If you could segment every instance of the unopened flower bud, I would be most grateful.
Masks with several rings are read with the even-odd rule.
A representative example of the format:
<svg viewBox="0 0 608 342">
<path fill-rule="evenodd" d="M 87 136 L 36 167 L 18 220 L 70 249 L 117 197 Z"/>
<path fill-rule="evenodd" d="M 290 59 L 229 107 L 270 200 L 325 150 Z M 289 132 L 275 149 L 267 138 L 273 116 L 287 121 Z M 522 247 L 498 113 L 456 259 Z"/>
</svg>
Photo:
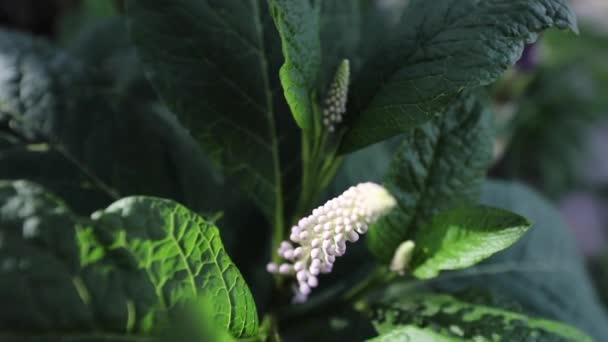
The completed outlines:
<svg viewBox="0 0 608 342">
<path fill-rule="evenodd" d="M 331 132 L 335 131 L 335 126 L 343 121 L 343 115 L 346 111 L 346 106 L 348 95 L 348 88 L 350 76 L 350 67 L 349 60 L 343 59 L 337 69 L 333 81 L 330 86 L 327 98 L 325 100 L 323 114 L 323 123 L 327 128 Z"/>
<path fill-rule="evenodd" d="M 396 250 L 391 263 L 390 267 L 391 271 L 396 272 L 401 275 L 404 275 L 409 266 L 413 253 L 415 246 L 415 242 L 409 240 L 402 243 Z"/>
</svg>

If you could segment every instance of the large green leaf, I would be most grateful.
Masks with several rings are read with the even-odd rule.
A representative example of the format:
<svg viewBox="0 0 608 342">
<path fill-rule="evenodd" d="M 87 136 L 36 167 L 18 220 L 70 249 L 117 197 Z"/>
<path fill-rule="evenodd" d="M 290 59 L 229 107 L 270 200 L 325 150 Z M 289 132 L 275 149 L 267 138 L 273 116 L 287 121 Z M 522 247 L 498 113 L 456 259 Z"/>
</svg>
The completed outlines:
<svg viewBox="0 0 608 342">
<path fill-rule="evenodd" d="M 263 210 L 268 217 L 273 217 L 282 204 L 281 173 L 279 162 L 278 137 L 275 127 L 274 83 L 277 76 L 267 49 L 272 49 L 272 35 L 277 32 L 268 32 L 265 22 L 269 17 L 265 3 L 259 0 L 194 1 L 188 0 L 128 0 L 127 5 L 131 34 L 150 80 L 171 110 L 176 113 L 182 123 L 209 154 L 214 162 L 227 174 L 232 176 Z M 266 47 L 268 37 L 270 46 Z"/>
<path fill-rule="evenodd" d="M 149 264 L 142 264 L 141 249 L 155 242 L 159 231 L 175 228 L 168 223 L 185 223 L 177 221 L 164 222 L 153 215 L 164 215 L 162 204 L 171 204 L 167 201 L 139 198 L 141 204 L 150 205 L 147 212 L 120 205 L 131 200 L 126 199 L 97 214 L 94 220 L 79 217 L 71 213 L 65 205 L 38 185 L 24 181 L 0 182 L 0 276 L 0 297 L 5 309 L 0 311 L 0 341 L 62 341 L 151 340 L 152 334 L 162 336 L 165 330 L 172 334 L 177 326 L 184 328 L 179 334 L 193 333 L 216 340 L 230 340 L 227 329 L 235 336 L 251 336 L 257 330 L 257 313 L 251 296 L 239 273 L 224 251 L 216 229 L 197 215 L 186 212 L 192 222 L 178 227 L 189 230 L 175 239 L 178 251 L 160 242 L 147 251 Z M 148 230 L 133 228 L 133 234 L 148 233 L 135 249 L 121 248 L 131 235 L 109 224 L 138 223 L 142 220 Z M 175 259 L 187 255 L 192 263 L 186 266 Z M 178 211 L 188 210 L 173 204 L 172 209 Z M 116 233 L 116 241 L 109 232 Z M 117 214 L 114 210 L 124 210 Z M 187 276 L 196 275 L 196 279 Z"/>
<path fill-rule="evenodd" d="M 490 126 L 491 115 L 484 102 L 473 95 L 469 95 L 442 117 L 417 129 L 404 137 L 403 142 L 391 164 L 390 169 L 384 184 L 398 201 L 397 208 L 371 228 L 368 237 L 368 245 L 372 252 L 383 262 L 388 263 L 401 242 L 415 235 L 415 230 L 427 223 L 435 212 L 466 200 L 475 200 L 484 175 L 492 157 L 491 150 L 492 136 Z"/>
<path fill-rule="evenodd" d="M 425 279 L 435 277 L 443 270 L 453 270 L 467 268 L 510 246 L 520 238 L 530 228 L 530 223 L 524 218 L 516 214 L 500 209 L 483 206 L 469 206 L 450 209 L 435 216 L 429 224 L 421 228 L 414 238 L 416 244 L 411 267 L 412 273 L 415 277 Z"/>
<path fill-rule="evenodd" d="M 284 90 L 285 97 L 291 109 L 292 114 L 300 127 L 307 129 L 311 127 L 314 119 L 313 114 L 313 95 L 317 85 L 317 79 L 320 71 L 321 61 L 321 52 L 319 15 L 320 5 L 315 6 L 308 0 L 299 1 L 285 0 L 269 0 L 270 8 L 278 31 L 281 37 L 285 62 L 280 71 L 280 77 Z"/>
<path fill-rule="evenodd" d="M 514 183 L 490 182 L 483 188 L 482 203 L 512 211 L 526 217 L 534 223 L 532 229 L 510 248 L 469 269 L 451 273 L 432 281 L 433 285 L 443 290 L 458 291 L 470 288 L 481 288 L 508 298 L 520 304 L 525 311 L 533 314 L 565 322 L 583 330 L 599 341 L 608 340 L 608 316 L 592 286 L 582 258 L 571 233 L 560 218 L 560 214 L 543 198 L 525 186 Z"/>
<path fill-rule="evenodd" d="M 374 323 L 379 333 L 389 333 L 403 326 L 414 326 L 430 330 L 445 336 L 447 340 L 475 340 L 492 341 L 496 340 L 513 341 L 593 341 L 590 337 L 577 329 L 556 321 L 532 317 L 521 314 L 477 304 L 472 304 L 458 300 L 448 295 L 416 295 L 409 298 L 378 304 L 374 309 Z"/>
<path fill-rule="evenodd" d="M 82 49 L 89 49 L 92 43 L 84 44 L 78 54 L 86 61 L 100 68 L 103 74 L 70 55 L 55 48 L 45 42 L 18 33 L 0 32 L 0 66 L 3 71 L 0 80 L 0 121 L 6 120 L 15 139 L 0 148 L 0 163 L 7 166 L 0 168 L 0 179 L 28 179 L 38 182 L 59 195 L 79 214 L 88 215 L 91 211 L 106 206 L 121 196 L 135 194 L 153 195 L 173 198 L 198 209 L 214 210 L 218 197 L 211 201 L 203 194 L 217 183 L 213 177 L 200 175 L 209 173 L 210 165 L 204 158 L 197 144 L 177 122 L 174 117 L 156 104 L 144 81 L 143 74 L 133 58 L 133 49 L 125 41 L 126 31 L 120 22 L 113 21 L 108 34 L 105 29 L 89 34 L 88 39 L 104 46 L 105 55 L 97 54 L 95 59 L 85 54 Z M 103 36 L 107 34 L 113 36 L 113 42 Z M 131 74 L 116 65 L 123 65 Z"/>
<path fill-rule="evenodd" d="M 37 185 L 23 181 L 8 182 L 0 180 L 0 266 L 0 300 L 3 304 L 0 313 L 0 341 L 55 340 L 81 340 L 128 339 L 151 330 L 157 301 L 153 287 L 144 271 L 139 269 L 134 259 L 129 255 L 120 251 L 109 251 L 96 239 L 91 221 L 75 217 L 64 204 Z"/>
<path fill-rule="evenodd" d="M 236 337 L 254 336 L 258 327 L 258 319 L 255 303 L 247 286 L 239 271 L 229 258 L 222 244 L 217 227 L 178 203 L 168 200 L 146 197 L 129 197 L 116 202 L 104 210 L 93 214 L 94 221 L 112 234 L 112 248 L 125 249 L 134 255 L 140 267 L 145 270 L 154 286 L 163 308 L 172 308 L 177 305 L 203 296 L 212 300 L 215 319 L 220 326 L 225 327 Z"/>
<path fill-rule="evenodd" d="M 342 144 L 342 151 L 351 151 L 400 133 L 408 131 L 442 113 L 463 90 L 486 85 L 497 79 L 506 69 L 517 61 L 523 50 L 524 44 L 534 41 L 540 32 L 551 27 L 576 29 L 576 19 L 565 0 L 517 0 L 506 2 L 499 0 L 480 1 L 476 0 L 411 0 L 400 20 L 400 24 L 379 43 L 375 55 L 364 65 L 361 76 L 354 80 L 349 115 L 356 116 Z"/>
</svg>

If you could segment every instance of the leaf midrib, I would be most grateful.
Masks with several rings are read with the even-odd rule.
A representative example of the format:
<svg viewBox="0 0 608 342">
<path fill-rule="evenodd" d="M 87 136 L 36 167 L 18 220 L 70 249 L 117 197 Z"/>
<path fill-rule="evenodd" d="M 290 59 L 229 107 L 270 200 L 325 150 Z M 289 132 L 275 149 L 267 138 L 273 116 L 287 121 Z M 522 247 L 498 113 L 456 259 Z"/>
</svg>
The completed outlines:
<svg viewBox="0 0 608 342">
<path fill-rule="evenodd" d="M 274 225 L 275 233 L 283 234 L 283 220 L 284 222 L 282 184 L 282 176 L 280 168 L 280 158 L 274 116 L 273 96 L 268 75 L 268 64 L 265 51 L 264 36 L 263 26 L 261 20 L 261 12 L 257 0 L 252 0 L 254 12 L 254 21 L 257 31 L 258 36 L 263 52 L 260 57 L 260 62 L 262 70 L 262 75 L 264 86 L 264 91 L 266 99 L 266 104 L 268 109 L 267 118 L 269 126 L 271 140 L 274 178 L 275 183 L 274 190 L 275 199 L 274 208 Z"/>
</svg>

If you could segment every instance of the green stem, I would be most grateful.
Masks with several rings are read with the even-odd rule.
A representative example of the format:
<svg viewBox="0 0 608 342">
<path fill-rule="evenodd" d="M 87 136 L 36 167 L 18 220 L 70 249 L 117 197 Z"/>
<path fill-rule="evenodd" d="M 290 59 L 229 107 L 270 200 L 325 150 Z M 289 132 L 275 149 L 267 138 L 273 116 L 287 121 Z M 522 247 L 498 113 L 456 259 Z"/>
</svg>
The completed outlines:
<svg viewBox="0 0 608 342">
<path fill-rule="evenodd" d="M 258 336 L 254 337 L 255 340 L 251 341 L 274 342 L 280 342 L 281 340 L 278 331 L 278 323 L 276 318 L 274 314 L 266 314 L 260 326 Z M 239 339 L 239 342 L 244 340 L 243 339 Z"/>
<path fill-rule="evenodd" d="M 347 302 L 352 302 L 357 300 L 363 295 L 367 293 L 372 289 L 379 285 L 385 284 L 389 282 L 394 279 L 397 274 L 393 272 L 388 271 L 387 267 L 378 267 L 375 271 L 371 273 L 364 279 L 353 287 L 343 296 L 343 300 Z"/>
</svg>

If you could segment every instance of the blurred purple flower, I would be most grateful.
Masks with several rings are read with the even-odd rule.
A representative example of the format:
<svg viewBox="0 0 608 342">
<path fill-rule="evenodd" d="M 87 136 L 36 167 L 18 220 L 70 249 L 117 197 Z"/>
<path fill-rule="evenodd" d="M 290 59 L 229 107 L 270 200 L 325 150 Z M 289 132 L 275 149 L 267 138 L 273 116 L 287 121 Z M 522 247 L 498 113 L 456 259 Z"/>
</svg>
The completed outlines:
<svg viewBox="0 0 608 342">
<path fill-rule="evenodd" d="M 534 70 L 537 66 L 539 61 L 538 52 L 538 46 L 536 42 L 532 44 L 526 45 L 520 59 L 516 64 L 517 70 L 524 72 L 530 72 Z"/>
<path fill-rule="evenodd" d="M 603 230 L 604 220 L 603 212 L 604 210 L 602 202 L 592 194 L 579 192 L 570 195 L 564 198 L 560 203 L 559 208 L 569 227 L 574 234 L 578 244 L 584 255 L 589 256 L 596 256 L 602 253 L 606 242 L 606 235 Z"/>
</svg>

